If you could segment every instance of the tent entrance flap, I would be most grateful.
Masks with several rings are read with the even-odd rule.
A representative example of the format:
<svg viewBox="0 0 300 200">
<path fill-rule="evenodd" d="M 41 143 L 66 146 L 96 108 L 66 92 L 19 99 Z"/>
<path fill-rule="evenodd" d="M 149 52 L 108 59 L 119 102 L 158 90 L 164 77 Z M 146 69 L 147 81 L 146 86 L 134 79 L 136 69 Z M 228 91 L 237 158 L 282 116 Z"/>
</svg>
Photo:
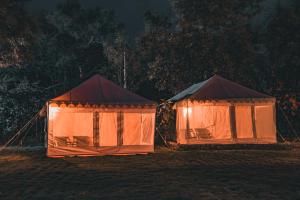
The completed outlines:
<svg viewBox="0 0 300 200">
<path fill-rule="evenodd" d="M 274 121 L 274 106 L 272 105 L 267 105 L 265 106 L 255 106 L 255 119 L 257 135 L 257 138 L 272 142 L 276 141 L 276 125 Z"/>
<path fill-rule="evenodd" d="M 218 139 L 230 139 L 231 137 L 230 125 L 229 106 L 209 106 L 193 105 L 189 107 L 181 107 L 177 108 L 177 125 L 178 129 L 177 132 L 178 138 L 177 136 L 178 142 L 182 144 L 189 143 L 213 140 Z"/>
<path fill-rule="evenodd" d="M 155 116 L 152 114 L 148 114 L 148 113 L 146 114 L 142 114 L 142 118 L 141 129 L 142 133 L 141 134 L 141 144 L 148 145 L 150 145 L 153 137 L 155 137 L 151 134 L 154 132 L 154 120 Z"/>
<path fill-rule="evenodd" d="M 106 113 L 100 113 L 100 121 L 97 123 L 99 123 L 100 131 L 100 147 L 107 146 L 117 146 L 117 113 L 113 112 L 108 113 L 108 112 Z"/>
<path fill-rule="evenodd" d="M 235 105 L 236 131 L 238 140 L 239 139 L 250 138 L 254 138 L 253 128 L 252 111 L 251 106 L 246 105 L 244 106 L 237 105 L 236 107 Z"/>
</svg>

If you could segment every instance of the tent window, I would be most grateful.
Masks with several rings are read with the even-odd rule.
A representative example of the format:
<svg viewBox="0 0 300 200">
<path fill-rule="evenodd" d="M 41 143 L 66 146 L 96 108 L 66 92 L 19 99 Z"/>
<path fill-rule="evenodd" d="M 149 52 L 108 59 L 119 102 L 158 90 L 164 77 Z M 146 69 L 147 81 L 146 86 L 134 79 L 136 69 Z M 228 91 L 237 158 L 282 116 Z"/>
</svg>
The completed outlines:
<svg viewBox="0 0 300 200">
<path fill-rule="evenodd" d="M 139 143 L 146 145 L 150 145 L 152 140 L 153 124 L 152 114 L 141 114 L 141 142 Z"/>
<path fill-rule="evenodd" d="M 259 139 L 263 139 L 267 141 L 274 142 L 276 141 L 276 126 L 274 122 L 274 113 L 272 104 L 267 106 L 255 106 L 255 121 L 256 125 L 257 137 Z"/>
<path fill-rule="evenodd" d="M 237 136 L 238 140 L 240 137 L 241 139 L 246 138 L 253 138 L 253 132 L 252 115 L 251 106 L 236 106 L 235 109 L 236 128 Z"/>
<path fill-rule="evenodd" d="M 100 147 L 107 146 L 117 146 L 117 133 L 118 135 L 117 128 L 117 113 L 115 112 L 110 113 L 104 112 L 106 113 L 100 113 L 100 118 L 99 125 L 100 131 L 99 129 L 100 135 Z"/>
<path fill-rule="evenodd" d="M 123 145 L 140 145 L 141 135 L 141 114 L 139 113 L 124 113 L 124 122 L 123 141 Z"/>
<path fill-rule="evenodd" d="M 195 103 L 190 108 L 189 112 L 185 107 L 181 107 L 177 109 L 177 141 L 182 144 L 186 143 L 190 143 L 208 140 L 219 139 L 230 139 L 231 137 L 230 125 L 229 108 L 228 106 L 214 106 L 198 105 Z"/>
<path fill-rule="evenodd" d="M 67 112 L 61 109 L 55 115 L 55 119 L 52 120 L 53 142 L 52 140 L 54 146 L 69 146 L 76 147 L 93 146 L 93 113 L 91 112 L 82 113 L 72 112 Z"/>
</svg>

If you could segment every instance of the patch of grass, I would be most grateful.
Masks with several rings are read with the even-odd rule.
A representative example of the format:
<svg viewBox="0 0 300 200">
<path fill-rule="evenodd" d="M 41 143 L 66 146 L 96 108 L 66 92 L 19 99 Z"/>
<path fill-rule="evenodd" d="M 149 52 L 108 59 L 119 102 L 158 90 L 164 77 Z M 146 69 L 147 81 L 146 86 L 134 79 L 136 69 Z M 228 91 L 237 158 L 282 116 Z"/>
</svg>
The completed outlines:
<svg viewBox="0 0 300 200">
<path fill-rule="evenodd" d="M 300 175 L 300 149 L 296 148 L 284 149 L 254 149 L 250 150 L 242 149 L 225 150 L 215 149 L 187 149 L 174 151 L 163 148 L 158 148 L 155 154 L 128 156 L 75 157 L 55 159 L 45 157 L 45 152 L 41 150 L 31 151 L 6 151 L 0 153 L 0 199 L 122 199 L 253 199 L 300 199 Z"/>
</svg>

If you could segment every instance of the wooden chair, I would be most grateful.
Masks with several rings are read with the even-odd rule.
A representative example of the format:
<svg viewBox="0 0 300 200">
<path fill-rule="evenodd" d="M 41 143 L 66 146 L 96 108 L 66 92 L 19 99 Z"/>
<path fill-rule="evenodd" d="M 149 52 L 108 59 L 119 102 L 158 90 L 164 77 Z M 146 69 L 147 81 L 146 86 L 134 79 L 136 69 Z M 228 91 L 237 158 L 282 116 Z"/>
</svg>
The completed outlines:
<svg viewBox="0 0 300 200">
<path fill-rule="evenodd" d="M 186 138 L 189 139 L 196 138 L 197 137 L 196 134 L 193 129 L 187 129 L 186 131 L 185 129 Z"/>
<path fill-rule="evenodd" d="M 54 145 L 57 146 L 71 146 L 71 142 L 69 137 L 65 136 L 58 136 L 60 137 L 55 137 L 55 140 Z"/>
<path fill-rule="evenodd" d="M 212 139 L 212 137 L 210 131 L 206 128 L 195 128 L 195 131 L 197 139 Z"/>
<path fill-rule="evenodd" d="M 89 146 L 89 137 L 87 136 L 73 136 L 73 146 L 81 147 L 85 147 Z"/>
</svg>

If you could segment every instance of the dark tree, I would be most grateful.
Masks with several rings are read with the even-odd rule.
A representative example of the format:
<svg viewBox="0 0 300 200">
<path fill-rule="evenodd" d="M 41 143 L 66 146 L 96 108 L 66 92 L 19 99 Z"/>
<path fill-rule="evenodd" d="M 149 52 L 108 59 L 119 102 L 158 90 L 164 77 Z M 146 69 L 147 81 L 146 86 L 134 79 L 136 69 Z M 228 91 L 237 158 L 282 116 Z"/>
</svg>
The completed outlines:
<svg viewBox="0 0 300 200">
<path fill-rule="evenodd" d="M 32 56 L 31 47 L 35 39 L 36 27 L 35 23 L 32 17 L 25 11 L 23 5 L 25 0 L 0 0 L 0 67 L 5 67 L 13 65 L 21 66 L 25 64 L 29 61 Z"/>
<path fill-rule="evenodd" d="M 39 42 L 35 50 L 35 61 L 33 65 L 37 77 L 43 77 L 41 80 L 44 86 L 60 85 L 60 89 L 65 90 L 77 84 L 82 79 L 96 72 L 99 72 L 110 79 L 118 81 L 117 65 L 115 63 L 117 59 L 122 60 L 122 56 L 118 54 L 118 48 L 120 41 L 123 41 L 122 30 L 121 26 L 114 18 L 113 12 L 99 8 L 88 9 L 82 8 L 78 1 L 66 1 L 58 6 L 56 10 L 52 12 L 44 14 L 40 23 L 42 28 L 42 34 Z"/>
<path fill-rule="evenodd" d="M 141 63 L 146 68 L 148 78 L 156 83 L 156 87 L 160 90 L 168 91 L 175 93 L 194 83 L 207 78 L 215 73 L 223 75 L 226 77 L 248 85 L 252 84 L 251 75 L 255 76 L 254 64 L 255 62 L 255 51 L 253 43 L 253 35 L 250 28 L 249 22 L 249 18 L 255 14 L 257 10 L 258 1 L 223 1 L 175 0 L 172 1 L 177 18 L 176 22 L 172 24 L 171 19 L 151 13 L 146 14 L 146 20 L 148 31 L 140 38 L 138 46 L 142 56 Z"/>
<path fill-rule="evenodd" d="M 122 25 L 115 20 L 113 12 L 105 9 L 97 8 L 87 9 L 80 6 L 79 1 L 69 0 L 65 1 L 57 7 L 54 11 L 42 13 L 40 16 L 36 16 L 37 20 L 33 25 L 34 19 L 24 11 L 22 2 L 16 1 L 5 1 L 1 0 L 0 12 L 0 43 L 1 47 L 0 52 L 0 63 L 7 68 L 0 68 L 0 137 L 10 133 L 12 134 L 29 120 L 33 114 L 37 112 L 45 103 L 49 99 L 75 86 L 81 81 L 94 73 L 99 72 L 104 76 L 116 82 L 121 81 L 119 70 L 123 66 L 119 64 L 123 58 L 124 35 Z M 33 27 L 37 27 L 38 32 L 33 32 Z"/>
<path fill-rule="evenodd" d="M 269 71 L 270 71 L 268 83 L 269 83 L 271 93 L 277 97 L 278 101 L 278 105 L 282 110 L 290 121 L 295 130 L 291 130 L 290 126 L 280 129 L 285 131 L 285 129 L 296 132 L 300 130 L 300 126 L 299 122 L 300 118 L 300 108 L 299 110 L 300 102 L 300 92 L 299 94 L 300 82 L 299 76 L 300 72 L 300 30 L 300 4 L 298 0 L 293 7 L 287 8 L 283 8 L 279 6 L 276 14 L 267 26 L 267 30 L 264 36 L 264 41 L 268 51 L 267 51 L 269 62 Z"/>
</svg>

